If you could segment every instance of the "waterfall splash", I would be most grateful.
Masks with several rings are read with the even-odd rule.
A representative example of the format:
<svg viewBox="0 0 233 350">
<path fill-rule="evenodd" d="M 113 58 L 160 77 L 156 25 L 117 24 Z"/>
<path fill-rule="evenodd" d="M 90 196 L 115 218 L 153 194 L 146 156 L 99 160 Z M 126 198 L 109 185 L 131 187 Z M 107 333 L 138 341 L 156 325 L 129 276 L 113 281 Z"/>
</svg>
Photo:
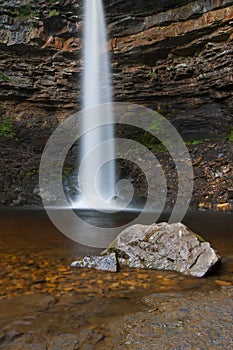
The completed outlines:
<svg viewBox="0 0 233 350">
<path fill-rule="evenodd" d="M 115 187 L 116 181 L 114 156 L 115 156 L 113 117 L 112 98 L 112 87 L 110 63 L 108 54 L 106 28 L 104 12 L 102 0 L 86 0 L 85 7 L 85 15 L 84 20 L 85 24 L 84 31 L 84 75 L 82 87 L 83 91 L 83 113 L 81 127 L 82 136 L 80 157 L 82 162 L 81 171 L 79 169 L 79 186 L 81 193 L 74 207 L 93 207 L 98 208 L 98 202 L 102 207 L 104 203 L 108 203 L 115 195 Z M 106 104 L 103 114 L 103 108 L 98 108 L 98 106 Z M 98 145 L 104 145 L 100 149 Z"/>
</svg>

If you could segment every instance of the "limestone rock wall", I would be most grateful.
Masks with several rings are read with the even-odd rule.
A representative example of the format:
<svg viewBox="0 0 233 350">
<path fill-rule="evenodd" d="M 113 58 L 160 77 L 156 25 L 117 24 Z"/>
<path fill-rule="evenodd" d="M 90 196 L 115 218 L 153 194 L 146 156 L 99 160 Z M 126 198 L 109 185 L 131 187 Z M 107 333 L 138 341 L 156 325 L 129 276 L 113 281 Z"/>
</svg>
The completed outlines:
<svg viewBox="0 0 233 350">
<path fill-rule="evenodd" d="M 233 0 L 198 0 L 194 1 L 174 0 L 149 1 L 133 0 L 104 0 L 107 17 L 109 34 L 109 48 L 112 53 L 113 76 L 115 100 L 143 104 L 158 110 L 172 119 L 175 125 L 188 137 L 202 137 L 206 135 L 223 136 L 232 122 L 232 90 L 233 78 L 232 74 Z M 0 66 L 1 104 L 2 113 L 7 110 L 24 118 L 30 112 L 48 123 L 67 116 L 70 112 L 80 108 L 80 85 L 82 74 L 82 55 L 83 0 L 40 1 L 0 0 L 0 35 L 1 61 Z"/>
<path fill-rule="evenodd" d="M 201 138 L 211 135 L 215 137 L 225 133 L 228 125 L 232 123 L 232 115 L 233 101 L 232 97 L 233 71 L 232 67 L 233 11 L 233 1 L 217 0 L 205 1 L 164 1 L 159 7 L 158 2 L 152 1 L 147 2 L 149 8 L 139 8 L 134 14 L 134 6 L 128 0 L 127 5 L 132 9 L 126 17 L 121 17 L 110 24 L 111 48 L 113 53 L 115 90 L 116 98 L 148 105 L 155 109 L 160 110 L 173 120 L 175 125 L 188 137 Z"/>
<path fill-rule="evenodd" d="M 1 99 L 6 103 L 9 101 L 32 104 L 38 107 L 71 108 L 75 108 L 79 99 L 81 66 L 80 59 L 80 52 L 82 45 L 81 35 L 82 29 L 82 21 L 79 15 L 80 11 L 80 5 L 78 1 L 24 1 L 13 0 L 11 1 L 0 1 L 1 7 L 0 33 L 1 43 Z"/>
</svg>

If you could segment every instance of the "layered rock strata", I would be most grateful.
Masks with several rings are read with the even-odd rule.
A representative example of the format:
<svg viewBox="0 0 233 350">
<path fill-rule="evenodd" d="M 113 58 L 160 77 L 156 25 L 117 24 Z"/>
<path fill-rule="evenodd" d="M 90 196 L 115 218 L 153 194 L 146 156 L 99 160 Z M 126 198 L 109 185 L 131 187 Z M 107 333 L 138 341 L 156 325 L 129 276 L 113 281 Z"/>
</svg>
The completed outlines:
<svg viewBox="0 0 233 350">
<path fill-rule="evenodd" d="M 177 126 L 181 126 L 184 134 L 194 135 L 201 131 L 204 135 L 212 133 L 221 135 L 226 133 L 226 127 L 232 120 L 232 45 L 233 1 L 226 0 L 168 1 L 147 1 L 145 5 L 140 1 L 105 1 L 109 32 L 109 47 L 112 52 L 113 78 L 116 101 L 127 101 L 147 105 L 161 111 L 173 120 Z M 1 45 L 1 95 L 2 105 L 8 110 L 9 103 L 27 110 L 29 105 L 43 108 L 76 109 L 80 108 L 80 85 L 82 73 L 82 61 L 81 57 L 82 45 L 83 12 L 82 1 L 21 1 L 14 0 L 10 1 L 1 1 L 1 25 L 0 29 Z M 47 118 L 48 124 L 51 118 Z"/>
<path fill-rule="evenodd" d="M 232 125 L 232 78 L 233 0 L 203 0 L 189 1 L 177 0 L 149 1 L 129 0 L 106 0 L 104 3 L 108 22 L 109 48 L 112 57 L 114 96 L 115 101 L 142 104 L 157 110 L 171 120 L 181 133 L 187 140 L 226 139 Z M 38 171 L 39 160 L 46 141 L 57 124 L 72 113 L 81 108 L 82 53 L 83 9 L 83 0 L 40 0 L 36 1 L 0 0 L 0 80 L 1 90 L 0 125 L 13 129 L 13 137 L 9 138 L 9 133 L 1 133 L 2 145 L 1 152 L 2 183 L 9 183 L 6 177 L 13 177 L 9 182 L 19 189 L 23 175 Z M 13 125 L 6 123 L 6 118 L 11 118 Z"/>
</svg>

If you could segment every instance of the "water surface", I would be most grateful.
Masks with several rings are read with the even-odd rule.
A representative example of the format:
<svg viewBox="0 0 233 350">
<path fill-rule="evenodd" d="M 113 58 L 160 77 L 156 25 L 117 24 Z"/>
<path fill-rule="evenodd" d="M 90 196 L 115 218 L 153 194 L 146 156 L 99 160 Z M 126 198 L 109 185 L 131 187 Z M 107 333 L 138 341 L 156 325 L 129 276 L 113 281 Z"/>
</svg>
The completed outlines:
<svg viewBox="0 0 233 350">
<path fill-rule="evenodd" d="M 188 213 L 183 221 L 192 229 L 211 242 L 223 257 L 223 265 L 218 274 L 200 279 L 168 271 L 142 270 L 131 270 L 126 268 L 117 273 L 109 273 L 101 271 L 82 269 L 70 269 L 70 263 L 80 255 L 99 253 L 100 249 L 82 246 L 70 240 L 58 231 L 52 224 L 43 210 L 31 209 L 0 209 L 0 309 L 0 347 L 9 350 L 17 349 L 46 348 L 44 344 L 56 343 L 55 349 L 67 349 L 67 344 L 78 341 L 84 346 L 80 349 L 86 349 L 88 344 L 94 349 L 112 349 L 111 338 L 118 327 L 119 321 L 125 314 L 133 314 L 138 311 L 146 312 L 146 307 L 142 302 L 142 297 L 155 293 L 163 293 L 170 293 L 173 299 L 176 292 L 181 293 L 185 297 L 188 291 L 208 292 L 221 288 L 220 285 L 233 285 L 233 257 L 232 234 L 233 216 L 228 214 L 200 213 Z M 133 212 L 110 216 L 100 215 L 95 212 L 82 211 L 82 217 L 91 223 L 106 227 L 127 223 L 132 219 Z"/>
<path fill-rule="evenodd" d="M 184 276 L 175 272 L 159 271 L 133 270 L 125 269 L 116 274 L 92 270 L 78 270 L 70 269 L 70 263 L 78 257 L 88 254 L 97 254 L 102 250 L 94 248 L 83 246 L 70 240 L 57 230 L 49 220 L 44 210 L 19 208 L 0 209 L 0 240 L 1 284 L 0 297 L 4 298 L 22 294 L 32 294 L 37 291 L 59 296 L 68 292 L 86 295 L 93 295 L 121 296 L 134 292 L 138 295 L 151 292 L 182 290 L 197 288 L 207 289 L 216 287 L 216 280 L 223 280 L 227 283 L 233 283 L 233 242 L 232 238 L 233 216 L 229 214 L 189 212 L 183 220 L 194 232 L 199 233 L 215 247 L 223 258 L 223 266 L 217 275 L 201 279 Z M 90 223 L 99 225 L 104 227 L 122 225 L 131 221 L 135 213 L 129 212 L 111 215 L 106 215 L 102 213 L 82 211 L 82 218 Z"/>
</svg>

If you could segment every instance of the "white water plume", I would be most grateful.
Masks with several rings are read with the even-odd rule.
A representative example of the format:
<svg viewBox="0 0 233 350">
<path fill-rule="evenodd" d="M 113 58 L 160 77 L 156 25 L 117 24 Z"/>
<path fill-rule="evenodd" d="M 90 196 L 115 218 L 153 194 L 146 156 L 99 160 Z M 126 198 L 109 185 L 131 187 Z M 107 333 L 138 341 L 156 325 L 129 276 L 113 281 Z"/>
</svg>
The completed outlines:
<svg viewBox="0 0 233 350">
<path fill-rule="evenodd" d="M 110 63 L 107 45 L 106 25 L 102 0 L 86 0 L 85 6 L 84 27 L 84 67 L 83 90 L 83 116 L 81 126 L 81 133 L 84 134 L 81 141 L 81 149 L 80 156 L 82 164 L 82 171 L 79 175 L 79 186 L 81 193 L 81 197 L 75 205 L 78 207 L 84 203 L 88 206 L 90 198 L 92 198 L 91 202 L 98 207 L 98 202 L 103 203 L 108 203 L 115 195 L 115 185 L 116 181 L 115 168 L 114 125 L 112 103 L 112 87 Z M 100 113 L 98 108 L 91 108 L 103 104 L 107 104 L 107 113 L 104 114 Z M 109 145 L 99 152 L 98 145 L 102 144 L 107 140 Z M 95 153 L 88 162 L 88 154 L 93 151 Z"/>
</svg>

